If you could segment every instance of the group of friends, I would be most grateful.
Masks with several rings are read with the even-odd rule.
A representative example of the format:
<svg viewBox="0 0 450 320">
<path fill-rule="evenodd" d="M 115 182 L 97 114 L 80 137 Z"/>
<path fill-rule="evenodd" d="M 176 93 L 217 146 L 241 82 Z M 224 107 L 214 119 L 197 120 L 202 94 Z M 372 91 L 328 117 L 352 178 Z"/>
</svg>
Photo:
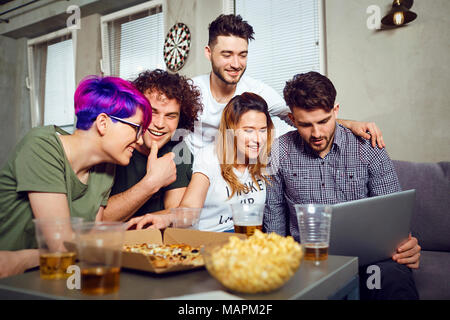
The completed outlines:
<svg viewBox="0 0 450 320">
<path fill-rule="evenodd" d="M 338 119 L 335 87 L 328 78 L 316 72 L 298 74 L 286 82 L 282 97 L 271 87 L 245 74 L 249 41 L 253 39 L 253 28 L 238 15 L 221 15 L 209 25 L 209 40 L 204 53 L 211 63 L 211 72 L 191 79 L 159 69 L 144 71 L 132 82 L 115 77 L 90 76 L 81 81 L 75 92 L 76 129 L 70 134 L 53 125 L 34 128 L 19 142 L 0 173 L 0 277 L 20 273 L 39 264 L 33 218 L 81 217 L 88 221 L 124 221 L 131 228 L 167 228 L 177 217 L 169 209 L 179 207 L 203 208 L 198 229 L 206 231 L 229 232 L 233 229 L 233 221 L 226 205 L 232 203 L 267 204 L 263 222 L 263 231 L 293 236 L 295 240 L 300 241 L 294 204 L 309 203 L 331 204 L 401 191 L 392 162 L 387 154 L 381 132 L 374 123 Z M 360 292 L 363 299 L 418 299 L 411 270 L 419 267 L 420 247 L 416 238 L 410 235 L 390 260 L 378 262 L 382 275 L 381 290 L 368 290 L 365 284 L 366 274 L 364 267 L 360 267 Z M 276 116 L 296 128 L 276 139 L 272 116 Z"/>
</svg>

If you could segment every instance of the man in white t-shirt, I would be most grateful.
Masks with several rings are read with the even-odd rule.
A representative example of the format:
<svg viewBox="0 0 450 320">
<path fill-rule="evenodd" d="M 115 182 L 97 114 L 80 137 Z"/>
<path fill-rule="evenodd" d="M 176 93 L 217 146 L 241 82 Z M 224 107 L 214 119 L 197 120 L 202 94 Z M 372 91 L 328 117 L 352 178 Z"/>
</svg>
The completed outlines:
<svg viewBox="0 0 450 320">
<path fill-rule="evenodd" d="M 284 100 L 274 89 L 260 81 L 244 75 L 247 63 L 248 41 L 253 39 L 253 28 L 238 15 L 221 15 L 209 25 L 209 39 L 208 44 L 205 48 L 205 55 L 211 63 L 212 73 L 198 76 L 193 78 L 194 84 L 198 86 L 201 92 L 204 109 L 193 132 L 187 136 L 186 142 L 191 152 L 195 155 L 199 149 L 213 142 L 217 133 L 222 111 L 231 98 L 244 92 L 250 92 L 255 93 L 265 99 L 268 105 L 270 115 L 278 117 L 291 125 L 288 115 L 290 111 Z M 338 122 L 352 130 L 354 134 L 372 140 L 373 147 L 377 143 L 380 148 L 385 147 L 381 133 L 375 124 L 370 122 L 358 122 L 346 120 L 338 120 Z"/>
</svg>

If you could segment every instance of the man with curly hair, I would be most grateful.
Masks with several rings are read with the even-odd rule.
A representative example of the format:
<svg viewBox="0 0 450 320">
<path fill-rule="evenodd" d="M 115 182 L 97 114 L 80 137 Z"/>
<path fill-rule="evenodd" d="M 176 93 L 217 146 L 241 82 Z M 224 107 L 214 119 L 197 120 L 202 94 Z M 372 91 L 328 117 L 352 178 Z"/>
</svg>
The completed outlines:
<svg viewBox="0 0 450 320">
<path fill-rule="evenodd" d="M 179 142 L 181 137 L 193 130 L 197 116 L 202 110 L 202 106 L 199 92 L 190 80 L 178 74 L 172 74 L 159 69 L 144 71 L 133 81 L 133 85 L 148 98 L 152 107 L 152 120 L 148 129 L 143 135 L 144 144 L 136 147 L 128 166 L 117 166 L 115 180 L 108 203 L 103 215 L 103 220 L 125 221 L 131 218 L 166 209 L 177 207 L 191 178 L 193 157 L 184 141 Z"/>
</svg>

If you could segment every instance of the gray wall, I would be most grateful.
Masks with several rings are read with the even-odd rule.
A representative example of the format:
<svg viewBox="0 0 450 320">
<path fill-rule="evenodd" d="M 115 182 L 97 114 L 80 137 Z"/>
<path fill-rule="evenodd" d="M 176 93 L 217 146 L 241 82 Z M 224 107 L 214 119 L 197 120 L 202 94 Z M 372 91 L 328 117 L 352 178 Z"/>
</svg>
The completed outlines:
<svg viewBox="0 0 450 320">
<path fill-rule="evenodd" d="M 20 140 L 31 127 L 29 97 L 25 84 L 25 78 L 27 75 L 27 62 L 26 39 L 12 39 L 4 36 L 0 36 L 0 132 L 0 166 L 2 166 L 18 140 Z"/>
<path fill-rule="evenodd" d="M 15 118 L 16 114 L 14 106 L 14 96 L 10 93 L 14 91 L 16 67 L 17 53 L 17 45 L 16 47 L 17 40 L 11 39 L 6 37 L 0 36 L 0 95 L 1 99 L 0 106 L 0 120 L 1 118 L 0 132 L 1 142 L 0 163 L 4 162 L 15 143 L 16 137 L 16 129 Z"/>
<path fill-rule="evenodd" d="M 99 62 L 102 57 L 101 42 L 100 21 L 101 15 L 97 14 L 93 14 L 86 17 L 81 18 L 80 25 L 80 30 L 77 34 L 76 55 L 75 78 L 76 79 L 75 83 L 77 84 L 85 77 L 89 75 L 101 75 L 100 62 Z"/>
<path fill-rule="evenodd" d="M 382 3 L 382 17 L 387 11 L 385 4 L 391 5 L 392 1 L 354 0 L 327 0 L 326 5 L 326 20 L 328 75 L 335 85 L 338 93 L 337 99 L 341 105 L 339 117 L 376 122 L 382 130 L 389 154 L 393 159 L 419 161 L 450 161 L 450 136 L 448 132 L 450 117 L 450 17 L 450 0 L 416 0 L 411 10 L 418 14 L 418 18 L 405 27 L 390 30 L 372 31 L 365 26 L 368 15 L 365 8 L 375 3 Z"/>
</svg>

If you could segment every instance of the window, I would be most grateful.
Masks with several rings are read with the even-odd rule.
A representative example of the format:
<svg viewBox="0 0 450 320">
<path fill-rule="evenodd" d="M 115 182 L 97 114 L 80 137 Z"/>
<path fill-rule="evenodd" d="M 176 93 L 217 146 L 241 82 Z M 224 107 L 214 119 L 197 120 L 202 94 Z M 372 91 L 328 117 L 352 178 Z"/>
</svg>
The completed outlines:
<svg viewBox="0 0 450 320">
<path fill-rule="evenodd" d="M 324 73 L 325 67 L 323 62 L 322 11 L 322 1 L 314 0 L 235 0 L 235 13 L 240 15 L 253 27 L 255 34 L 255 40 L 250 41 L 247 70 L 248 75 L 264 82 L 274 88 L 281 96 L 286 82 L 296 74 L 311 71 Z M 277 131 L 277 136 L 293 129 L 277 118 L 273 118 Z"/>
<path fill-rule="evenodd" d="M 118 76 L 124 79 L 133 80 L 142 70 L 159 68 L 165 70 L 165 65 L 163 56 L 164 36 L 164 17 L 163 13 L 165 6 L 165 1 L 159 1 L 155 0 L 139 5 L 105 16 L 101 18 L 102 39 L 103 57 L 102 61 L 103 71 L 106 75 Z"/>
<path fill-rule="evenodd" d="M 74 43 L 75 31 L 64 29 L 59 31 L 37 38 L 28 41 L 28 63 L 29 67 L 28 86 L 30 90 L 32 127 L 52 124 L 57 125 L 69 132 L 73 132 L 74 118 L 74 109 L 73 100 L 75 89 L 75 48 Z"/>
</svg>

